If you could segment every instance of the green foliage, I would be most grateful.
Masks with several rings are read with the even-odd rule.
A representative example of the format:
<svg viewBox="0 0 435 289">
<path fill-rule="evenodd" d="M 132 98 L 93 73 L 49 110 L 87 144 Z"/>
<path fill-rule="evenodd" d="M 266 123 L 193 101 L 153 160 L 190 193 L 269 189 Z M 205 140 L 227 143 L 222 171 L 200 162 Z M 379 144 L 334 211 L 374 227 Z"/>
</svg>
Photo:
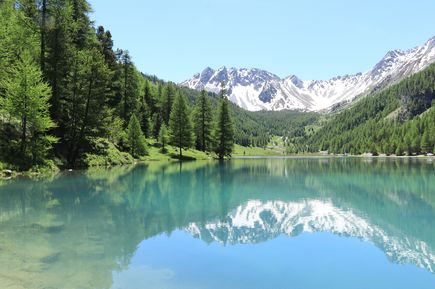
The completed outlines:
<svg viewBox="0 0 435 289">
<path fill-rule="evenodd" d="M 75 166 L 76 160 L 89 146 L 89 138 L 94 137 L 98 137 L 106 135 L 106 122 L 109 118 L 109 111 L 106 105 L 106 88 L 110 78 L 110 72 L 107 67 L 102 56 L 95 48 L 91 50 L 86 50 L 78 51 L 71 65 L 71 71 L 68 78 L 66 79 L 68 83 L 66 92 L 64 97 L 61 101 L 61 107 L 62 117 L 60 117 L 60 126 L 62 130 L 59 134 L 62 138 L 62 143 L 67 149 L 67 161 L 70 166 Z"/>
<path fill-rule="evenodd" d="M 162 93 L 161 102 L 162 102 L 161 107 L 162 118 L 166 124 L 169 124 L 170 119 L 171 111 L 173 107 L 173 103 L 176 96 L 176 90 L 173 84 L 172 83 L 168 83 L 164 85 Z"/>
<path fill-rule="evenodd" d="M 233 150 L 234 142 L 234 133 L 233 122 L 229 110 L 228 100 L 225 96 L 224 88 L 222 91 L 222 97 L 219 105 L 213 138 L 214 138 L 214 151 L 217 155 L 220 160 L 224 159 L 226 157 L 230 157 Z"/>
<path fill-rule="evenodd" d="M 130 149 L 131 154 L 133 157 L 137 157 L 145 155 L 147 153 L 146 142 L 145 138 L 142 131 L 140 127 L 140 124 L 135 114 L 132 114 L 130 118 L 130 119 L 127 130 L 128 141 L 128 145 Z"/>
<path fill-rule="evenodd" d="M 117 52 L 120 65 L 122 71 L 120 76 L 122 79 L 122 98 L 120 104 L 120 111 L 123 118 L 126 123 L 127 123 L 132 113 L 134 113 L 137 109 L 139 104 L 140 86 L 140 76 L 132 61 L 128 51 L 121 50 Z"/>
<path fill-rule="evenodd" d="M 203 90 L 200 95 L 197 99 L 193 114 L 193 118 L 195 137 L 195 145 L 198 150 L 205 151 L 211 151 L 212 147 L 212 128 L 213 122 L 212 111 L 210 101 L 206 94 L 207 93 Z"/>
<path fill-rule="evenodd" d="M 23 12 L 14 8 L 15 1 L 11 0 L 0 1 L 0 81 L 6 78 L 11 70 L 8 68 L 14 67 L 22 54 L 25 53 L 29 55 L 33 58 L 38 55 L 38 36 L 34 33 L 37 28 L 33 22 L 33 20 L 28 18 Z"/>
<path fill-rule="evenodd" d="M 0 110 L 9 120 L 10 125 L 16 128 L 18 135 L 6 140 L 5 146 L 3 151 L 7 153 L 2 157 L 9 158 L 12 163 L 14 159 L 18 159 L 20 168 L 26 169 L 36 164 L 43 162 L 56 139 L 48 134 L 48 130 L 54 127 L 54 123 L 49 116 L 49 109 L 50 89 L 47 83 L 43 82 L 41 73 L 38 67 L 28 54 L 23 54 L 18 62 L 10 69 L 9 76 L 2 80 L 0 85 L 4 90 L 3 100 L 0 97 Z"/>
<path fill-rule="evenodd" d="M 120 146 L 127 138 L 126 133 L 124 129 L 124 121 L 118 116 L 116 116 L 112 111 L 112 118 L 110 122 L 110 128 L 107 135 L 108 140 L 117 146 Z"/>
<path fill-rule="evenodd" d="M 281 135 L 279 149 L 288 153 L 300 153 L 322 150 L 338 153 L 371 153 L 403 154 L 430 153 L 435 147 L 434 95 L 434 65 L 398 84 L 362 100 L 352 107 L 330 117 L 298 111 L 254 112 L 245 111 L 226 99 L 224 86 L 220 95 L 192 90 L 139 72 L 127 50 L 119 49 L 114 52 L 112 34 L 102 26 L 95 29 L 89 17 L 91 7 L 86 0 L 57 0 L 25 1 L 3 0 L 0 4 L 0 77 L 1 110 L 0 119 L 0 160 L 14 167 L 27 167 L 41 165 L 49 158 L 56 159 L 58 163 L 69 167 L 107 163 L 112 164 L 109 158 L 118 159 L 115 163 L 128 163 L 126 150 L 138 157 L 146 153 L 146 137 L 157 139 L 164 151 L 167 141 L 177 147 L 181 158 L 183 148 L 194 146 L 203 151 L 215 151 L 220 159 L 232 155 L 233 143 L 249 147 L 251 152 L 269 151 L 276 137 Z M 39 91 L 26 90 L 24 82 L 30 78 Z M 23 100 L 39 103 L 22 108 Z M 193 129 L 190 120 L 190 107 L 195 107 L 192 111 Z M 195 151 L 191 157 L 206 155 Z M 55 138 L 60 139 L 50 151 Z M 173 154 L 173 148 L 168 146 L 168 154 Z"/>
<path fill-rule="evenodd" d="M 187 106 L 184 98 L 179 92 L 175 98 L 172 108 L 169 121 L 170 135 L 170 140 L 171 144 L 179 148 L 179 154 L 180 160 L 182 157 L 182 148 L 188 148 L 192 146 L 193 138 L 191 121 L 188 112 Z"/>
<path fill-rule="evenodd" d="M 116 166 L 121 165 L 130 164 L 134 162 L 134 158 L 128 153 L 119 151 L 115 145 L 106 139 L 102 138 L 96 138 L 91 141 L 91 153 L 86 153 L 84 161 L 86 166 L 90 167 L 107 166 Z"/>
<path fill-rule="evenodd" d="M 166 147 L 169 141 L 169 136 L 170 138 L 166 125 L 164 124 L 161 125 L 158 140 L 161 146 L 161 150 L 162 152 L 166 152 Z"/>
<path fill-rule="evenodd" d="M 435 109 L 429 105 L 435 98 L 435 63 L 426 69 L 380 92 L 367 97 L 358 102 L 352 107 L 342 111 L 331 118 L 320 130 L 300 141 L 301 145 L 307 147 L 310 151 L 327 150 L 332 153 L 343 153 L 360 154 L 368 152 L 402 155 L 404 153 L 410 155 L 429 152 L 435 143 Z"/>
<path fill-rule="evenodd" d="M 140 102 L 139 106 L 140 105 L 138 112 L 140 119 L 141 128 L 145 136 L 146 137 L 150 137 L 150 130 L 151 126 L 150 113 L 148 105 L 146 101 L 146 96 L 145 96 L 141 98 Z"/>
</svg>

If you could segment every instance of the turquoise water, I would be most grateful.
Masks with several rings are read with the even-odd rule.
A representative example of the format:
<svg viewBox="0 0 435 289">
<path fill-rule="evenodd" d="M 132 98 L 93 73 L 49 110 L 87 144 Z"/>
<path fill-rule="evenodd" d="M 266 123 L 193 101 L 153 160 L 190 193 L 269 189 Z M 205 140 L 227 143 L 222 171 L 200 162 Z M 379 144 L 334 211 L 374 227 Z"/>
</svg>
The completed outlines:
<svg viewBox="0 0 435 289">
<path fill-rule="evenodd" d="M 287 158 L 289 159 L 237 159 L 220 164 L 216 162 L 154 163 L 128 168 L 66 173 L 49 179 L 33 180 L 22 179 L 0 183 L 0 288 L 150 288 L 154 289 L 185 288 L 335 288 L 435 288 L 435 163 L 425 159 Z"/>
</svg>

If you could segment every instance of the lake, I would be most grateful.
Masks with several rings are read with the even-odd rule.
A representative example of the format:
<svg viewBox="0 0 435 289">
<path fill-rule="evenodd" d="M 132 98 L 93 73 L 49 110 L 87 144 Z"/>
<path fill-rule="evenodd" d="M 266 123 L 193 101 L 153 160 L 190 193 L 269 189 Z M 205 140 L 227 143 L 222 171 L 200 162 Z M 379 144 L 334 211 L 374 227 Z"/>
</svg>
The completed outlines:
<svg viewBox="0 0 435 289">
<path fill-rule="evenodd" d="M 429 159 L 326 158 L 297 158 L 235 159 L 225 162 L 158 162 L 129 167 L 64 173 L 49 179 L 32 180 L 22 179 L 0 182 L 0 288 L 112 288 L 116 289 L 145 288 L 155 289 L 188 288 L 264 288 L 268 289 L 293 288 L 344 288 L 435 288 L 435 163 Z"/>
</svg>

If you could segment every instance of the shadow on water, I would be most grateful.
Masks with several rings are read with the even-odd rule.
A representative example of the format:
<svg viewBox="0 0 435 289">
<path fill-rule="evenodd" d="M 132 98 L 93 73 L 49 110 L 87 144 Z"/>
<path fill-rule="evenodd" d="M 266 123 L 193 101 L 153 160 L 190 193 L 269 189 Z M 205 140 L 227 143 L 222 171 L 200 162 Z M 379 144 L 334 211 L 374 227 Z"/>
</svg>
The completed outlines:
<svg viewBox="0 0 435 289">
<path fill-rule="evenodd" d="M 260 243 L 280 235 L 296 236 L 305 231 L 315 232 L 326 231 L 339 235 L 352 236 L 371 242 L 384 251 L 390 260 L 397 263 L 412 263 L 431 272 L 435 271 L 435 191 L 434 164 L 423 160 L 342 159 L 326 158 L 302 159 L 241 159 L 220 163 L 216 162 L 150 163 L 131 168 L 97 169 L 82 173 L 66 173 L 49 180 L 31 180 L 23 179 L 5 182 L 0 187 L 0 285 L 27 288 L 111 288 L 112 272 L 126 269 L 140 242 L 149 238 L 181 229 L 206 242 L 219 242 L 227 244 Z"/>
</svg>

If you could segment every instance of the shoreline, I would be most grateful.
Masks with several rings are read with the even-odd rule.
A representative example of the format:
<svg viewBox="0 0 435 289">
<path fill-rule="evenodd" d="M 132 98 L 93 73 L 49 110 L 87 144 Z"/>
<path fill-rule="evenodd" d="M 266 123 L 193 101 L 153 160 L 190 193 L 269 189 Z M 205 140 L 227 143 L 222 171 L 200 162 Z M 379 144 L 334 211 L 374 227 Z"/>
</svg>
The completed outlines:
<svg viewBox="0 0 435 289">
<path fill-rule="evenodd" d="M 232 159 L 248 159 L 271 158 L 383 158 L 387 159 L 389 158 L 412 159 L 435 159 L 435 156 L 428 156 L 424 155 L 410 156 L 380 155 L 376 156 L 366 155 L 331 155 L 309 154 L 303 154 L 301 155 L 263 155 L 241 156 L 233 156 Z"/>
<path fill-rule="evenodd" d="M 68 172 L 87 171 L 98 168 L 103 169 L 110 169 L 115 167 L 134 166 L 142 164 L 160 162 L 179 162 L 180 160 L 168 157 L 167 159 L 152 158 L 141 160 L 137 160 L 129 164 L 118 165 L 114 166 L 95 166 L 79 168 L 76 169 L 58 168 L 51 170 L 45 170 L 44 172 L 24 171 L 23 172 L 6 169 L 0 171 L 0 181 L 14 179 L 22 177 L 27 178 L 44 178 L 54 176 L 58 174 Z M 404 160 L 409 159 L 415 159 L 433 161 L 435 160 L 435 156 L 419 155 L 408 156 L 380 155 L 375 156 L 362 154 L 363 155 L 334 155 L 330 154 L 326 155 L 320 154 L 302 154 L 298 155 L 252 155 L 244 156 L 236 155 L 226 160 L 237 159 L 235 160 L 248 159 L 300 159 L 309 158 L 313 159 L 328 158 L 342 158 L 375 159 L 400 159 Z M 219 161 L 216 159 L 211 157 L 209 158 L 189 159 L 181 160 L 184 162 L 207 161 Z"/>
</svg>

